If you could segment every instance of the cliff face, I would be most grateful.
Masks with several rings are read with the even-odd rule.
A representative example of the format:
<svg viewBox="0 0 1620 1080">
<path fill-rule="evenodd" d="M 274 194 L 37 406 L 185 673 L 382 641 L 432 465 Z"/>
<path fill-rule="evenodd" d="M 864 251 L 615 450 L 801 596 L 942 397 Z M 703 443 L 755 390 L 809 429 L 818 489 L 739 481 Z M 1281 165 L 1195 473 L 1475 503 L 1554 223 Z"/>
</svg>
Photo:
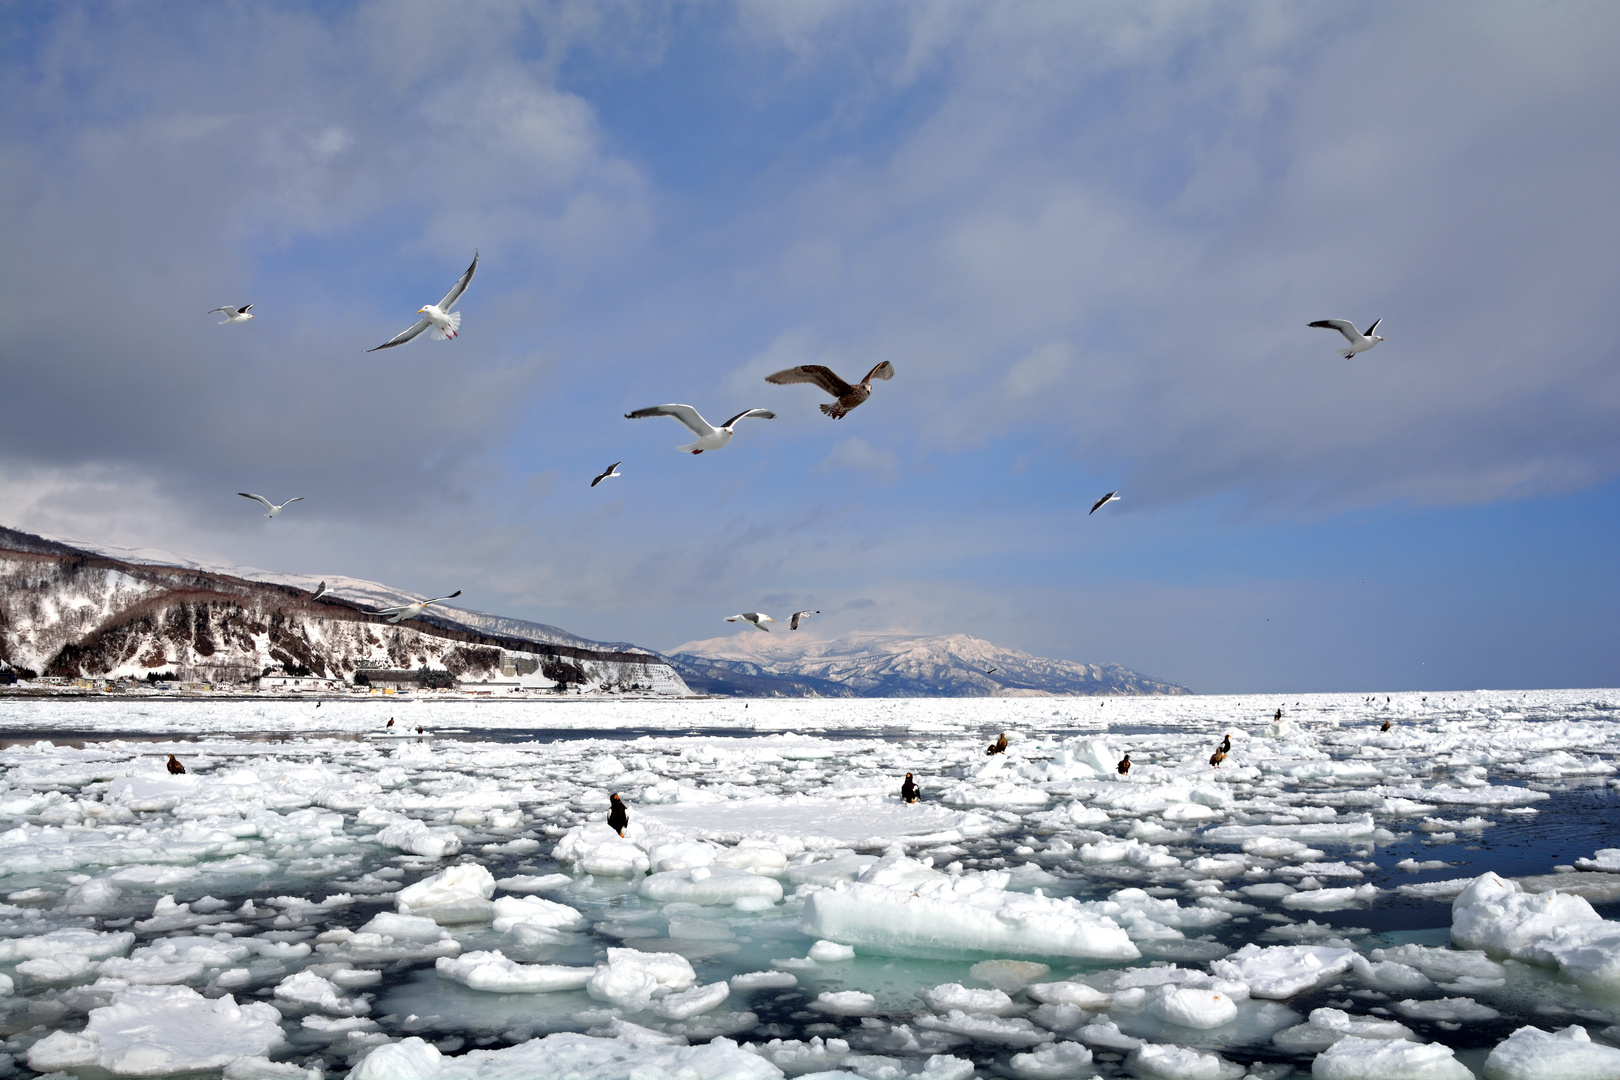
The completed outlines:
<svg viewBox="0 0 1620 1080">
<path fill-rule="evenodd" d="M 674 694 L 691 693 L 667 664 L 651 653 L 602 650 L 486 633 L 422 618 L 395 625 L 349 601 L 326 596 L 314 601 L 306 590 L 189 568 L 131 564 L 7 530 L 0 532 L 0 662 L 44 675 L 139 678 L 154 670 L 222 683 L 245 682 L 271 667 L 351 681 L 356 670 L 432 668 L 469 681 L 517 676 L 527 685 L 637 686 Z"/>
</svg>

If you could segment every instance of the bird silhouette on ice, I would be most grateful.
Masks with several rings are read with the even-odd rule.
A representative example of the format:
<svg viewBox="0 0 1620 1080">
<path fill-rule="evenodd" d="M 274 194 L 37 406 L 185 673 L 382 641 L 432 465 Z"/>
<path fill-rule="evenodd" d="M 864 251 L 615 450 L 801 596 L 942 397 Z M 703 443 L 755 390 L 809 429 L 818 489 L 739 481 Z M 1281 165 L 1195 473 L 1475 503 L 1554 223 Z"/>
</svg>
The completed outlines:
<svg viewBox="0 0 1620 1080">
<path fill-rule="evenodd" d="M 629 822 L 627 810 L 616 792 L 610 796 L 611 806 L 607 820 L 609 827 L 614 829 L 622 837 Z"/>
<path fill-rule="evenodd" d="M 287 506 L 296 501 L 302 501 L 304 497 L 293 497 L 280 504 L 275 504 L 263 496 L 251 493 L 239 492 L 240 496 L 259 502 L 267 509 L 266 518 L 275 518 Z"/>
<path fill-rule="evenodd" d="M 995 742 L 990 744 L 986 751 L 987 755 L 992 755 L 1005 752 L 1008 745 L 1008 740 L 1004 731 Z"/>
<path fill-rule="evenodd" d="M 462 316 L 461 312 L 450 310 L 463 294 L 475 273 L 479 259 L 475 251 L 475 258 L 467 270 L 438 304 L 430 304 L 419 309 L 418 314 L 422 316 L 417 322 L 381 345 L 366 351 L 373 352 L 406 344 L 431 328 L 433 340 L 444 340 L 458 337 Z"/>
<path fill-rule="evenodd" d="M 255 317 L 251 312 L 252 304 L 248 304 L 240 307 L 226 306 L 213 309 L 205 314 L 221 312 L 227 316 L 218 325 L 224 325 L 234 323 L 241 323 L 251 320 Z"/>
<path fill-rule="evenodd" d="M 1348 344 L 1343 353 L 1343 358 L 1347 360 L 1385 340 L 1382 336 L 1378 336 L 1374 333 L 1382 321 L 1380 317 L 1364 333 L 1357 330 L 1353 323 L 1340 319 L 1330 319 L 1314 321 L 1307 325 L 1311 327 L 1336 330 L 1343 335 Z"/>
<path fill-rule="evenodd" d="M 894 368 L 890 362 L 884 361 L 873 367 L 861 382 L 853 385 L 845 381 L 829 368 L 822 365 L 803 365 L 777 372 L 766 377 L 765 381 L 778 385 L 810 383 L 818 386 L 837 399 L 833 404 L 820 404 L 821 412 L 834 419 L 841 419 L 858 406 L 867 400 L 871 393 L 871 384 L 874 379 L 887 380 L 894 376 Z"/>
<path fill-rule="evenodd" d="M 763 625 L 764 622 L 774 622 L 773 618 L 766 614 L 759 612 L 746 612 L 727 617 L 723 621 L 734 622 L 746 622 L 765 632 L 769 632 L 769 628 Z"/>
<path fill-rule="evenodd" d="M 183 775 L 187 771 L 182 763 L 172 754 L 169 754 L 166 767 L 169 773 L 173 775 Z"/>
<path fill-rule="evenodd" d="M 617 471 L 619 466 L 623 462 L 615 462 L 602 472 L 595 477 L 590 483 L 590 487 L 594 488 L 598 484 L 605 479 L 618 477 L 623 475 Z"/>
<path fill-rule="evenodd" d="M 914 803 L 919 799 L 920 790 L 913 780 L 912 773 L 907 773 L 901 788 L 901 797 L 904 802 L 909 804 Z"/>
<path fill-rule="evenodd" d="M 1131 767 L 1130 754 L 1126 753 L 1117 766 L 1117 772 L 1121 775 L 1127 775 Z"/>
<path fill-rule="evenodd" d="M 447 596 L 414 603 L 379 609 L 374 614 L 389 616 L 388 622 L 395 624 L 419 616 L 427 606 L 461 596 L 461 589 Z"/>
<path fill-rule="evenodd" d="M 625 414 L 625 418 L 635 419 L 659 416 L 669 416 L 678 420 L 698 437 L 694 442 L 676 447 L 678 451 L 700 454 L 708 450 L 716 450 L 728 445 L 734 434 L 734 425 L 743 418 L 754 417 L 765 419 L 774 419 L 776 414 L 766 409 L 749 409 L 735 415 L 717 427 L 708 423 L 693 407 L 683 404 L 667 404 L 640 409 Z"/>
</svg>

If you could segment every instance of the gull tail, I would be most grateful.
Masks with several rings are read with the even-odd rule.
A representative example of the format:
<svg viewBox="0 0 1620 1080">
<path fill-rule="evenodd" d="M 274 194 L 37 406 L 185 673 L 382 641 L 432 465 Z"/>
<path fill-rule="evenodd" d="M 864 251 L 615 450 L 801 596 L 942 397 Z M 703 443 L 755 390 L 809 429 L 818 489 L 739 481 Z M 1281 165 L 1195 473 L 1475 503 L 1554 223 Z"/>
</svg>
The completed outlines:
<svg viewBox="0 0 1620 1080">
<path fill-rule="evenodd" d="M 433 330 L 433 338 L 437 340 L 444 340 L 458 336 L 462 315 L 458 310 L 447 314 L 450 325 L 449 330 L 444 330 L 436 325 Z"/>
</svg>

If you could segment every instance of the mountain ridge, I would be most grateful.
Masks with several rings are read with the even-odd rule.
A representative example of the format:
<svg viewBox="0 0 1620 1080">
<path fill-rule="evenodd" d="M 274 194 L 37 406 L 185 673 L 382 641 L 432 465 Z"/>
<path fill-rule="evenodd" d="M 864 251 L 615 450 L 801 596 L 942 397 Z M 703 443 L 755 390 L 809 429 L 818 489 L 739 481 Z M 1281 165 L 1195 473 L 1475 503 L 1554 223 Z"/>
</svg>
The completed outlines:
<svg viewBox="0 0 1620 1080">
<path fill-rule="evenodd" d="M 743 632 L 732 636 L 687 642 L 667 654 L 686 679 L 689 669 L 751 679 L 776 677 L 797 681 L 807 686 L 823 683 L 844 687 L 851 696 L 1042 696 L 1152 694 L 1189 694 L 1187 687 L 1155 679 L 1118 664 L 1090 664 L 1040 657 L 963 634 L 923 636 L 859 630 L 831 639 Z"/>
</svg>

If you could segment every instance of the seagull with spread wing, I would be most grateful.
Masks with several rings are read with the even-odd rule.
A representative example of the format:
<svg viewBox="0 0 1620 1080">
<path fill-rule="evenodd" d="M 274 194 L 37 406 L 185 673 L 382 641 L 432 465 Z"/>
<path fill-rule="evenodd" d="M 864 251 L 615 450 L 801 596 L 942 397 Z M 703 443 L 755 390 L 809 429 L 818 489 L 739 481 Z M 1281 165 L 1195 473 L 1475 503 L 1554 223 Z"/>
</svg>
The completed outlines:
<svg viewBox="0 0 1620 1080">
<path fill-rule="evenodd" d="M 1340 319 L 1330 319 L 1314 321 L 1307 325 L 1311 327 L 1333 329 L 1342 334 L 1348 343 L 1343 355 L 1345 359 L 1351 359 L 1357 354 L 1369 349 L 1385 339 L 1374 333 L 1383 319 L 1379 318 L 1363 333 L 1358 331 L 1353 323 Z"/>
<path fill-rule="evenodd" d="M 832 404 L 823 403 L 819 409 L 832 419 L 840 419 L 869 398 L 873 379 L 889 380 L 895 373 L 890 361 L 883 361 L 872 368 L 858 385 L 850 385 L 828 367 L 821 365 L 803 365 L 778 372 L 766 377 L 768 383 L 779 385 L 810 383 L 818 386 L 838 400 Z"/>
<path fill-rule="evenodd" d="M 309 599 L 312 602 L 319 599 L 326 594 L 326 583 L 322 580 Z"/>
<path fill-rule="evenodd" d="M 758 612 L 747 612 L 728 617 L 723 621 L 734 622 L 747 622 L 762 631 L 769 632 L 769 628 L 763 625 L 764 622 L 775 622 L 769 615 Z"/>
<path fill-rule="evenodd" d="M 615 462 L 591 481 L 590 487 L 594 488 L 598 484 L 605 479 L 617 477 L 623 475 L 617 471 L 619 466 L 623 462 Z"/>
<path fill-rule="evenodd" d="M 407 343 L 431 327 L 433 340 L 443 340 L 458 337 L 462 314 L 449 310 L 463 294 L 475 273 L 479 259 L 475 250 L 475 258 L 467 270 L 438 304 L 428 305 L 418 310 L 422 318 L 406 330 L 368 352 L 378 351 Z"/>
<path fill-rule="evenodd" d="M 433 604 L 458 597 L 462 594 L 460 589 L 446 597 L 431 599 L 415 603 L 380 609 L 375 614 L 389 616 L 388 622 L 395 624 L 419 616 L 425 608 Z"/>
<path fill-rule="evenodd" d="M 238 493 L 240 496 L 251 499 L 260 503 L 267 509 L 266 518 L 274 518 L 287 506 L 296 501 L 302 501 L 304 497 L 293 497 L 280 504 L 274 504 L 261 495 L 250 493 Z"/>
<path fill-rule="evenodd" d="M 1088 516 L 1095 513 L 1098 509 L 1112 501 L 1118 501 L 1120 497 L 1117 491 L 1111 491 L 1096 501 L 1088 512 Z"/>
<path fill-rule="evenodd" d="M 734 425 L 743 418 L 755 417 L 774 420 L 776 413 L 763 409 L 749 409 L 734 416 L 718 427 L 709 424 L 693 407 L 683 404 L 665 404 L 641 409 L 625 414 L 625 418 L 642 418 L 660 416 L 669 416 L 678 420 L 699 437 L 692 443 L 677 447 L 678 451 L 696 454 L 725 447 L 732 440 Z"/>
<path fill-rule="evenodd" d="M 252 304 L 248 304 L 240 307 L 232 306 L 224 306 L 211 310 L 205 314 L 220 312 L 227 316 L 219 324 L 224 325 L 231 323 L 241 323 L 251 320 L 255 317 L 251 312 Z"/>
<path fill-rule="evenodd" d="M 798 630 L 801 621 L 806 621 L 814 615 L 820 614 L 819 610 L 802 610 L 793 613 L 790 619 L 790 630 Z"/>
</svg>

